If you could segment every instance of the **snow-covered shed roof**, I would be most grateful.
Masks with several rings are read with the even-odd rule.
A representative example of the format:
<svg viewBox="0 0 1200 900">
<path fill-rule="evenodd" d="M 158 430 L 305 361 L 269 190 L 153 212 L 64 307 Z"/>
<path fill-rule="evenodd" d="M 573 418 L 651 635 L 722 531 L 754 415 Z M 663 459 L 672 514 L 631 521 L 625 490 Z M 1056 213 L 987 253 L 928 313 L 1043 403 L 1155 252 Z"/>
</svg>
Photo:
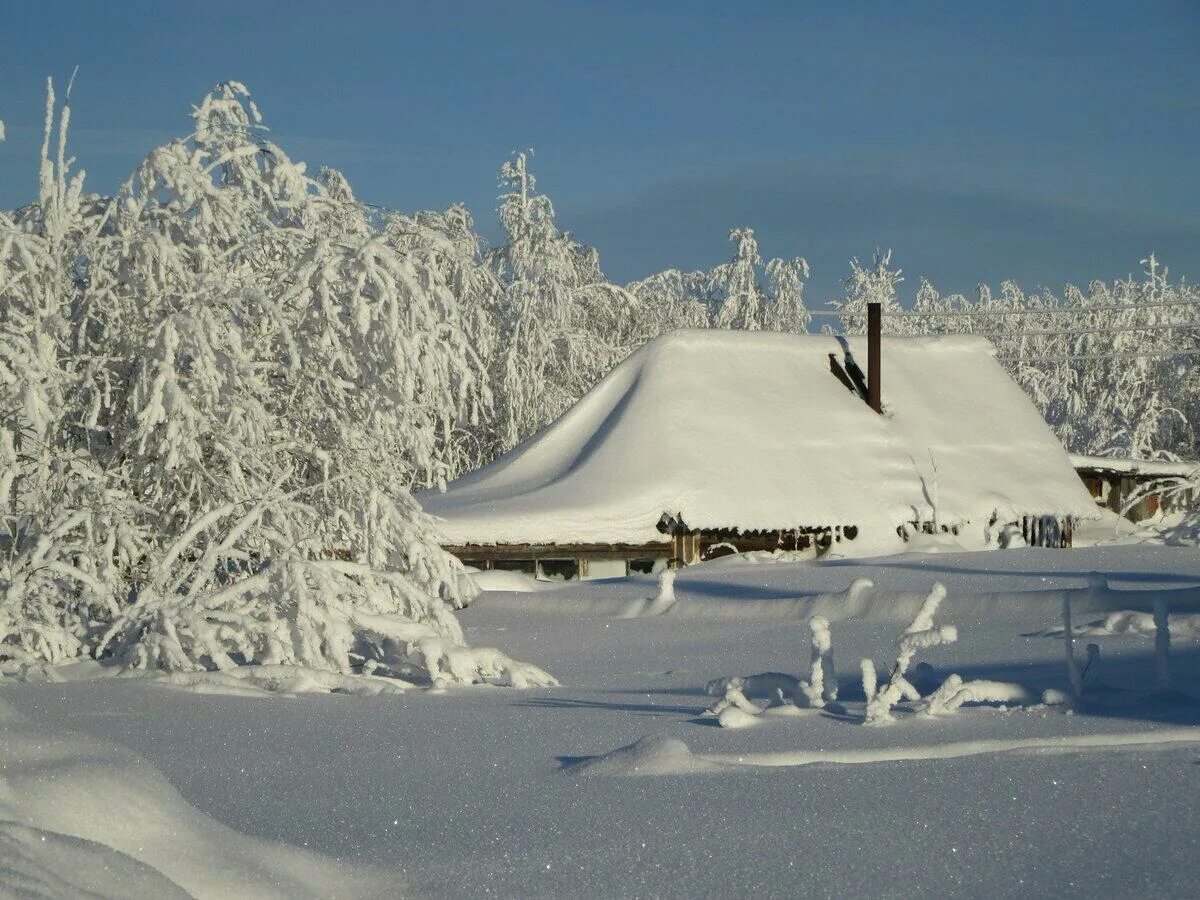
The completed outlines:
<svg viewBox="0 0 1200 900">
<path fill-rule="evenodd" d="M 1186 477 L 1200 466 L 1200 462 L 1151 460 L 1073 454 L 1069 457 L 1077 470 L 1087 470 L 1146 476 L 1155 478 L 1176 477 Z"/>
<path fill-rule="evenodd" d="M 451 483 L 443 494 L 432 490 L 418 496 L 425 508 L 440 519 L 441 538 L 446 544 L 645 543 L 667 539 L 655 527 L 665 511 L 695 529 L 770 530 L 845 525 L 893 530 L 902 522 L 931 519 L 935 502 L 940 523 L 986 522 L 995 510 L 1006 521 L 1026 515 L 1094 516 L 1096 508 L 1063 449 L 1033 405 L 994 359 L 991 345 L 976 337 L 882 338 L 883 416 L 875 413 L 830 372 L 829 354 L 843 360 L 843 339 L 860 362 L 866 360 L 866 338 L 682 329 L 662 336 L 633 353 L 553 424 L 494 462 Z"/>
</svg>

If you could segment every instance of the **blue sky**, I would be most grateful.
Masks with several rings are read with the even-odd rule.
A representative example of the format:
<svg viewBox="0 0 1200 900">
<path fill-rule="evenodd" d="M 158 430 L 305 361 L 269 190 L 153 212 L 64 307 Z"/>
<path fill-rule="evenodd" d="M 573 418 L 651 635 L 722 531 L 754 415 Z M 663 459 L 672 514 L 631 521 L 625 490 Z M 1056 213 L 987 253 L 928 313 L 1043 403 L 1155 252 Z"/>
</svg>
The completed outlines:
<svg viewBox="0 0 1200 900">
<path fill-rule="evenodd" d="M 216 80 L 237 79 L 250 86 L 276 138 L 293 157 L 341 168 L 364 200 L 409 211 L 465 201 L 485 236 L 495 240 L 495 170 L 512 149 L 533 147 L 540 184 L 554 198 L 561 225 L 598 248 L 608 277 L 622 282 L 667 267 L 709 267 L 728 256 L 727 229 L 751 225 L 769 255 L 804 255 L 812 265 L 811 305 L 834 296 L 852 256 L 891 246 L 912 290 L 921 274 L 949 292 L 1011 277 L 1028 287 L 1122 275 L 1153 248 L 1177 275 L 1200 276 L 1200 2 L 954 3 L 506 2 L 502 3 L 66 2 L 11 3 L 0 32 L 0 112 L 10 139 L 0 146 L 0 206 L 11 207 L 32 197 L 44 76 L 65 80 L 76 64 L 73 147 L 94 191 L 112 191 L 152 145 L 188 131 L 190 108 Z"/>
</svg>

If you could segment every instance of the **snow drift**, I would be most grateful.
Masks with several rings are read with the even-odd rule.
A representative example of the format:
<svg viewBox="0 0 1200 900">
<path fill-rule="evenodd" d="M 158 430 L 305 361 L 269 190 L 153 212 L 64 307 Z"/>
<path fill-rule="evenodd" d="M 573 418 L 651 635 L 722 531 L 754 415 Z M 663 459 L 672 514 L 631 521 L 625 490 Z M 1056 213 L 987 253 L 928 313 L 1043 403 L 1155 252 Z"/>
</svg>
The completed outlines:
<svg viewBox="0 0 1200 900">
<path fill-rule="evenodd" d="M 375 896 L 400 889 L 395 873 L 351 864 L 232 830 L 189 804 L 157 768 L 132 751 L 83 734 L 50 728 L 23 717 L 0 701 L 0 757 L 4 762 L 0 791 L 0 894 L 6 896 L 59 897 L 94 896 L 218 897 L 241 896 L 270 897 Z"/>
</svg>

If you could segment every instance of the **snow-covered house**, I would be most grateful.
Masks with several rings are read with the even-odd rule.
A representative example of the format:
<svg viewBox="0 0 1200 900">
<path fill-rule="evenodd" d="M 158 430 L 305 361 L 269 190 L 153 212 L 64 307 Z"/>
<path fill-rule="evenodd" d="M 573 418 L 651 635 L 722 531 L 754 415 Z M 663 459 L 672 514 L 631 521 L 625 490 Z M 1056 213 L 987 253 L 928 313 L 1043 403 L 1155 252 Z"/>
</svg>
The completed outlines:
<svg viewBox="0 0 1200 900">
<path fill-rule="evenodd" d="M 920 533 L 952 532 L 976 544 L 1006 545 L 1019 533 L 1030 545 L 1069 546 L 1073 519 L 1096 516 L 1096 507 L 1062 447 L 1023 392 L 995 360 L 988 342 L 974 337 L 882 338 L 874 376 L 865 378 L 854 359 L 868 356 L 868 338 L 686 329 L 661 336 L 628 357 L 556 422 L 488 466 L 418 498 L 440 520 L 441 542 L 465 562 L 483 567 L 527 568 L 551 577 L 606 577 L 754 549 L 826 549 L 842 541 L 893 546 Z M 865 400 L 882 374 L 882 413 L 876 413 Z"/>
<path fill-rule="evenodd" d="M 1158 488 L 1175 480 L 1186 478 L 1200 466 L 1197 462 L 1156 461 L 1136 459 L 1072 454 L 1070 458 L 1077 472 L 1098 506 L 1123 514 L 1132 521 L 1141 521 L 1155 515 L 1161 510 L 1167 513 L 1194 506 L 1200 499 L 1194 491 L 1164 491 Z M 1128 502 L 1136 490 L 1140 498 L 1131 507 Z"/>
</svg>

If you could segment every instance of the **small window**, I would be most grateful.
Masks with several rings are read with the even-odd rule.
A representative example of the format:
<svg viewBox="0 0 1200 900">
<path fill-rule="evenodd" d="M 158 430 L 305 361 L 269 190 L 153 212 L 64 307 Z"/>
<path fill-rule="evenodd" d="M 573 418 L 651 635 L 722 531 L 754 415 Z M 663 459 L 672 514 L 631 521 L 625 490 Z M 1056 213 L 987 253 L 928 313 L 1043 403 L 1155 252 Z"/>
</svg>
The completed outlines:
<svg viewBox="0 0 1200 900">
<path fill-rule="evenodd" d="M 579 579 L 579 569 L 578 562 L 573 559 L 544 559 L 537 562 L 537 577 L 542 580 L 557 581 L 564 581 Z"/>
<path fill-rule="evenodd" d="M 666 569 L 668 562 L 668 558 L 662 557 L 660 558 L 655 558 L 633 559 L 629 561 L 629 572 L 631 575 L 640 574 L 657 574 Z"/>
<path fill-rule="evenodd" d="M 533 559 L 521 560 L 508 559 L 506 560 L 495 560 L 492 567 L 496 570 L 505 571 L 514 571 L 521 572 L 535 577 L 537 573 L 537 564 Z"/>
<path fill-rule="evenodd" d="M 627 574 L 626 562 L 622 559 L 588 559 L 587 565 L 586 579 L 601 579 L 624 578 Z"/>
</svg>

